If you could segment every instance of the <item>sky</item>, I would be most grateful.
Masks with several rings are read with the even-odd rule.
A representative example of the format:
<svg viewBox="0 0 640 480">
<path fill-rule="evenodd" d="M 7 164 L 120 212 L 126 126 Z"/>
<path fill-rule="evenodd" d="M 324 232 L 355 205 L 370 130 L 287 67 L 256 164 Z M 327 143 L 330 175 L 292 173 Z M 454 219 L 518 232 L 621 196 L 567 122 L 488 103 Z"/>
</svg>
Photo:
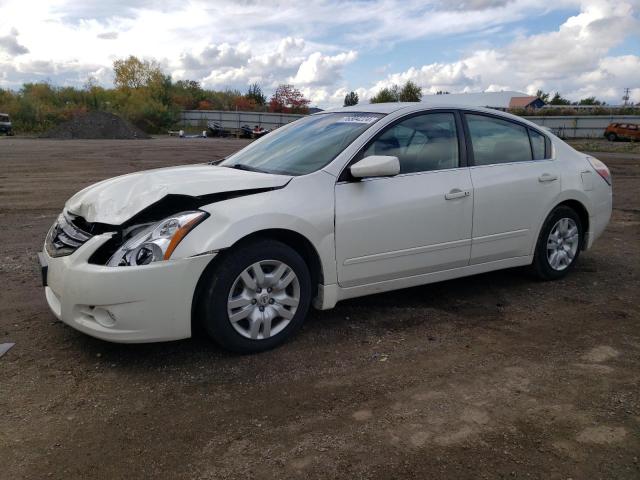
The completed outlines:
<svg viewBox="0 0 640 480">
<path fill-rule="evenodd" d="M 347 92 L 354 90 L 364 102 L 381 88 L 411 80 L 420 85 L 426 95 L 443 89 L 452 93 L 511 90 L 534 94 L 537 90 L 558 91 L 573 101 L 593 95 L 611 104 L 620 104 L 625 86 L 630 88 L 632 100 L 640 103 L 640 0 L 328 0 L 312 1 L 227 0 L 205 1 L 171 0 L 0 0 L 0 88 L 18 89 L 25 82 L 46 81 L 59 86 L 83 86 L 90 77 L 105 86 L 113 85 L 112 61 L 132 55 L 157 61 L 174 80 L 191 79 L 213 89 L 235 88 L 245 92 L 248 85 L 257 81 L 268 95 L 279 83 L 293 83 L 318 107 L 340 106 Z"/>
</svg>

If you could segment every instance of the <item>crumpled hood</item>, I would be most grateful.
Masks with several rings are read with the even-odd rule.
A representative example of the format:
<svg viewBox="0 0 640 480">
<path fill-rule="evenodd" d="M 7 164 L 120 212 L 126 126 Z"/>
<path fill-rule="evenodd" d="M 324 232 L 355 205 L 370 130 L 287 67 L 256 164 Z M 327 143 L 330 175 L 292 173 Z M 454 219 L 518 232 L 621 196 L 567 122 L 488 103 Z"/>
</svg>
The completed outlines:
<svg viewBox="0 0 640 480">
<path fill-rule="evenodd" d="M 70 213 L 81 216 L 88 222 L 96 222 L 114 225 L 120 225 L 144 209 L 170 194 L 183 195 L 197 197 L 212 194 L 257 189 L 282 187 L 290 180 L 290 176 L 244 171 L 226 167 L 219 167 L 205 164 L 165 168 L 134 173 L 108 179 L 90 186 L 77 193 L 66 202 L 65 209 Z"/>
</svg>

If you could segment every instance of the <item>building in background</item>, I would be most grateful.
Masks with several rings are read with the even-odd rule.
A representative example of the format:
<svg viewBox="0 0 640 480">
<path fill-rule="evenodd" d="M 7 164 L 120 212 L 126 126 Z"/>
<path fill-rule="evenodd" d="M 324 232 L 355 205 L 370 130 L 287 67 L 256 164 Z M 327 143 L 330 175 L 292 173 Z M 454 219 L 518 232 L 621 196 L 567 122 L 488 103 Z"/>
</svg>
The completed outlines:
<svg viewBox="0 0 640 480">
<path fill-rule="evenodd" d="M 526 96 L 524 97 L 512 97 L 509 104 L 508 109 L 536 109 L 541 108 L 545 106 L 545 102 L 536 96 Z"/>
</svg>

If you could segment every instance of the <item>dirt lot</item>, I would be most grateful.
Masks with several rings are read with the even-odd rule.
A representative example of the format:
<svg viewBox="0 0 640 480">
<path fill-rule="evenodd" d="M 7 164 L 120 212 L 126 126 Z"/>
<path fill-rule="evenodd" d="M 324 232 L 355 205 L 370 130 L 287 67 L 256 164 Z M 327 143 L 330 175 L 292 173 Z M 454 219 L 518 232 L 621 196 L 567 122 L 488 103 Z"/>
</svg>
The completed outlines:
<svg viewBox="0 0 640 480">
<path fill-rule="evenodd" d="M 92 339 L 56 321 L 45 304 L 35 257 L 47 230 L 69 196 L 90 183 L 110 176 L 158 166 L 200 162 L 225 155 L 245 144 L 236 140 L 183 140 L 172 138 L 131 141 L 58 141 L 0 138 L 0 282 L 0 342 L 16 342 L 16 346 L 0 359 L 0 478 L 346 478 L 477 478 L 640 479 L 640 247 L 640 156 L 597 154 L 613 168 L 616 208 L 607 232 L 567 279 L 553 283 L 537 283 L 520 270 L 510 270 L 344 302 L 328 312 L 313 312 L 299 336 L 280 349 L 256 356 L 233 356 L 200 339 L 152 345 L 115 345 Z"/>
<path fill-rule="evenodd" d="M 624 153 L 635 154 L 636 156 L 640 156 L 640 142 L 636 141 L 621 141 L 611 142 L 601 138 L 593 138 L 589 139 L 573 139 L 568 142 L 575 148 L 582 151 L 618 153 Z"/>
</svg>

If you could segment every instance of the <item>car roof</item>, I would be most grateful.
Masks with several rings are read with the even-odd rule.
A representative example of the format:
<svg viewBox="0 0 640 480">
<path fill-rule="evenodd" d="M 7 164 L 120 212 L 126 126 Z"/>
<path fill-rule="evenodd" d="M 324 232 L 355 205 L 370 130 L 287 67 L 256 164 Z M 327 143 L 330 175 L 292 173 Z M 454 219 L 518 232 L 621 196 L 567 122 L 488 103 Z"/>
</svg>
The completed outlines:
<svg viewBox="0 0 640 480">
<path fill-rule="evenodd" d="M 354 106 L 344 107 L 339 107 L 325 110 L 325 111 L 319 113 L 330 112 L 353 112 L 376 113 L 380 113 L 387 114 L 416 104 L 417 103 L 405 102 L 389 102 L 387 103 L 381 103 L 359 104 Z"/>
<path fill-rule="evenodd" d="M 389 114 L 400 111 L 407 113 L 437 109 L 465 110 L 485 113 L 518 122 L 540 130 L 542 127 L 522 117 L 518 116 L 502 111 L 490 108 L 473 105 L 452 105 L 443 100 L 442 103 L 410 102 L 395 102 L 371 104 L 360 104 L 348 107 L 340 107 L 313 114 L 314 115 L 321 115 L 327 113 L 356 112 L 363 113 L 372 113 Z"/>
<path fill-rule="evenodd" d="M 443 101 L 442 103 L 408 102 L 394 102 L 370 104 L 359 104 L 354 106 L 333 108 L 325 110 L 314 115 L 325 113 L 356 112 L 365 113 L 376 113 L 389 114 L 400 110 L 404 110 L 408 112 L 437 109 L 473 110 L 508 117 L 513 117 L 513 115 L 496 109 L 471 105 L 451 104 Z"/>
<path fill-rule="evenodd" d="M 388 114 L 402 110 L 406 112 L 430 110 L 435 109 L 470 110 L 506 117 L 522 119 L 522 117 L 517 117 L 511 114 L 495 109 L 473 105 L 454 105 L 444 102 L 440 103 L 408 102 L 391 102 L 387 103 L 367 104 L 359 104 L 354 106 L 333 108 L 314 114 L 315 116 L 324 113 L 358 112 L 361 113 L 377 113 Z"/>
</svg>

